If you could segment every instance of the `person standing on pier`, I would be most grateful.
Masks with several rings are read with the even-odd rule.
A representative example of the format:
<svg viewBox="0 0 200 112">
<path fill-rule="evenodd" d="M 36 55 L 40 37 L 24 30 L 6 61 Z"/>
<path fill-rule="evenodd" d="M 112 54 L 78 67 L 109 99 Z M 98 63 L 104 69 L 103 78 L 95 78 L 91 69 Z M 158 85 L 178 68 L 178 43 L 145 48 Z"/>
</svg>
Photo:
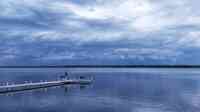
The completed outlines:
<svg viewBox="0 0 200 112">
<path fill-rule="evenodd" d="M 60 75 L 60 79 L 64 80 L 65 79 L 69 80 L 67 79 L 69 79 L 68 74 L 69 76 L 68 72 L 65 72 L 65 74 L 61 76 Z"/>
</svg>

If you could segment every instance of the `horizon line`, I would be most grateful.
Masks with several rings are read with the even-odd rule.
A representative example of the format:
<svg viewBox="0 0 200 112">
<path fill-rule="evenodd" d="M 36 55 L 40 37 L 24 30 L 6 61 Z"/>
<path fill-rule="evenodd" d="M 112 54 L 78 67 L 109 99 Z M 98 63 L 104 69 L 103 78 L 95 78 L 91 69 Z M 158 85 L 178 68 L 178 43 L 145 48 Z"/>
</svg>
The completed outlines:
<svg viewBox="0 0 200 112">
<path fill-rule="evenodd" d="M 11 66 L 13 65 L 9 65 L 5 66 L 0 66 L 0 68 L 200 68 L 200 65 L 17 65 Z"/>
</svg>

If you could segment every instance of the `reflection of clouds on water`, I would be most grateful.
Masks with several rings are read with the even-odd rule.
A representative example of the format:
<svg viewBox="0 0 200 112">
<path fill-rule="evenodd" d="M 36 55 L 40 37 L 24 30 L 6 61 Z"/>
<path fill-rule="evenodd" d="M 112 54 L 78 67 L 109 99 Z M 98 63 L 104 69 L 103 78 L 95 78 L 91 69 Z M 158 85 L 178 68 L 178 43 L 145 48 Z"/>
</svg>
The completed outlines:
<svg viewBox="0 0 200 112">
<path fill-rule="evenodd" d="M 165 110 L 158 108 L 139 108 L 135 109 L 131 112 L 174 112 L 176 111 L 169 110 Z"/>
<path fill-rule="evenodd" d="M 193 96 L 192 99 L 192 105 L 200 109 L 200 95 L 195 95 L 197 96 Z"/>
<path fill-rule="evenodd" d="M 194 93 L 188 92 L 187 94 L 187 92 L 182 94 L 183 99 L 194 107 L 198 109 L 200 109 L 200 87 L 199 90 L 198 90 Z"/>
<path fill-rule="evenodd" d="M 162 104 L 159 102 L 154 102 L 149 100 L 135 99 L 129 99 L 121 97 L 116 97 L 110 96 L 104 97 L 106 96 L 86 96 L 76 97 L 76 95 L 73 99 L 74 103 L 75 101 L 77 105 L 82 105 L 99 108 L 114 108 L 119 111 L 116 112 L 120 112 L 119 109 L 126 109 L 127 112 L 178 112 L 177 110 L 173 108 L 168 105 L 164 104 Z"/>
<path fill-rule="evenodd" d="M 135 76 L 128 76 L 124 77 L 119 75 L 117 79 L 115 76 L 114 80 L 109 83 L 109 81 L 104 81 L 104 85 L 109 85 L 104 87 L 111 88 L 110 92 L 111 91 L 115 91 L 117 93 L 110 93 L 114 96 L 126 96 L 130 99 L 135 97 L 136 102 L 141 102 L 147 106 L 142 105 L 138 105 L 134 108 L 140 108 L 153 109 L 151 108 L 158 109 L 163 109 L 161 112 L 164 110 L 168 112 L 169 110 L 173 112 L 177 112 L 184 111 L 188 112 L 192 111 L 194 112 L 198 112 L 195 106 L 191 104 L 192 103 L 184 100 L 184 96 L 182 96 L 182 92 L 183 93 L 190 91 L 192 95 L 190 97 L 195 94 L 199 87 L 198 84 L 198 79 L 192 78 L 188 76 L 186 77 L 181 77 L 176 75 L 164 76 L 160 76 L 158 73 L 157 75 L 153 74 L 151 75 L 147 74 L 135 74 Z M 155 107 L 155 108 L 151 106 L 153 104 L 160 104 L 164 105 L 160 107 L 159 106 Z M 124 85 L 122 86 L 117 87 L 119 86 L 118 85 Z M 146 102 L 144 101 L 149 100 Z"/>
<path fill-rule="evenodd" d="M 192 103 L 194 106 L 199 108 L 200 110 L 200 95 L 198 95 L 192 98 Z"/>
<path fill-rule="evenodd" d="M 163 75 L 151 73 L 147 74 L 148 73 L 127 72 L 125 73 L 113 72 L 108 73 L 104 72 L 105 73 L 89 73 L 95 75 L 95 80 L 91 87 L 84 89 L 79 89 L 79 87 L 71 87 L 65 91 L 64 88 L 58 88 L 48 89 L 48 91 L 41 91 L 19 94 L 15 94 L 11 96 L 4 97 L 0 95 L 0 108 L 3 112 L 19 110 L 22 112 L 30 111 L 29 112 L 41 111 L 44 112 L 54 111 L 91 112 L 123 112 L 121 111 L 130 112 L 193 112 L 199 112 L 200 108 L 200 84 L 199 79 L 193 78 L 192 74 L 184 75 L 169 74 Z M 45 75 L 50 75 L 46 72 L 43 78 L 45 78 Z M 21 75 L 26 75 L 25 73 Z"/>
</svg>

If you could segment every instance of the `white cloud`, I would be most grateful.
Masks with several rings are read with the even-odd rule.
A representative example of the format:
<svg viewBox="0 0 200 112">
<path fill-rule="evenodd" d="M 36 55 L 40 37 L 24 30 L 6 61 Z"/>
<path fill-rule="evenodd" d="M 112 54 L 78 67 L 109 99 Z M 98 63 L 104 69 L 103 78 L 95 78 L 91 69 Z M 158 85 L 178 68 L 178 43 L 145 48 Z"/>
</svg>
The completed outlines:
<svg viewBox="0 0 200 112">
<path fill-rule="evenodd" d="M 153 57 L 151 58 L 157 58 L 162 59 L 170 57 L 177 57 L 181 54 L 174 46 L 178 48 L 180 46 L 190 46 L 200 47 L 199 31 L 191 29 L 189 31 L 181 29 L 181 26 L 188 25 L 199 27 L 200 25 L 200 16 L 199 8 L 193 5 L 198 4 L 198 1 L 191 0 L 166 0 L 162 1 L 158 0 L 108 0 L 110 1 L 102 0 L 92 4 L 77 4 L 68 1 L 38 0 L 8 0 L 0 2 L 0 9 L 3 10 L 0 14 L 0 18 L 6 17 L 15 19 L 16 18 L 24 20 L 25 17 L 26 20 L 33 19 L 35 12 L 31 9 L 37 10 L 42 14 L 51 13 L 60 15 L 55 18 L 52 14 L 48 17 L 50 21 L 56 21 L 56 24 L 49 24 L 50 28 L 44 29 L 32 28 L 31 25 L 26 27 L 18 26 L 16 27 L 2 26 L 7 27 L 7 31 L 0 31 L 9 38 L 21 37 L 25 37 L 25 41 L 31 41 L 46 40 L 50 41 L 65 40 L 71 40 L 75 43 L 94 42 L 112 42 L 122 40 L 127 41 L 127 46 L 128 48 L 131 42 L 140 44 L 139 49 L 119 49 L 115 50 L 115 53 L 124 54 L 128 53 L 128 55 L 134 57 L 140 55 L 148 55 Z M 159 43 L 164 43 L 167 48 L 161 49 L 157 45 L 157 49 L 152 48 L 146 49 L 142 47 L 152 44 L 159 45 Z M 33 20 L 33 22 L 41 24 L 40 19 Z M 41 21 L 45 24 L 48 24 L 48 21 Z M 98 23 L 96 25 L 92 23 Z M 108 25 L 114 25 L 111 27 Z M 172 30 L 169 28 L 175 28 Z M 61 56 L 59 58 L 65 58 Z"/>
<path fill-rule="evenodd" d="M 89 41 L 90 35 L 94 34 L 95 35 L 90 37 L 98 36 L 104 40 L 108 38 L 107 34 L 113 34 L 112 39 L 119 38 L 114 35 L 120 31 L 118 30 L 109 30 L 105 31 L 104 35 L 98 35 L 104 31 L 100 30 L 96 30 L 94 31 L 93 27 L 85 25 L 83 21 L 85 20 L 94 21 L 106 21 L 119 27 L 123 34 L 120 38 L 127 37 L 128 34 L 130 38 L 136 37 L 138 35 L 143 35 L 143 33 L 158 33 L 172 27 L 183 25 L 196 25 L 196 26 L 200 25 L 200 18 L 198 15 L 198 11 L 194 9 L 193 4 L 195 4 L 195 1 L 181 0 L 172 1 L 172 0 L 167 1 L 139 0 L 115 0 L 105 1 L 103 0 L 99 1 L 95 4 L 86 4 L 82 5 L 73 3 L 68 1 L 58 1 L 44 0 L 46 1 L 38 0 L 22 0 L 18 1 L 14 0 L 9 0 L 5 1 L 1 1 L 1 5 L 3 10 L 4 10 L 1 14 L 1 16 L 5 16 L 12 17 L 16 16 L 21 18 L 30 17 L 31 18 L 34 13 L 27 9 L 32 8 L 39 10 L 37 11 L 42 11 L 47 10 L 51 12 L 64 15 L 60 19 L 61 24 L 59 31 L 55 31 L 62 34 L 65 30 L 69 30 L 65 28 L 74 28 L 74 30 L 81 30 L 84 32 L 94 32 L 87 35 L 82 36 L 82 32 L 75 31 L 77 35 L 83 39 L 88 38 Z M 68 13 L 72 13 L 74 15 L 68 15 Z M 71 20 L 68 19 L 71 18 Z M 59 38 L 62 39 L 62 37 Z"/>
<path fill-rule="evenodd" d="M 148 20 L 150 16 L 148 15 L 154 12 L 154 6 L 147 0 L 137 0 L 133 1 L 131 0 L 121 1 L 112 0 L 112 1 L 102 4 L 100 4 L 84 6 L 79 5 L 68 2 L 64 3 L 66 4 L 61 4 L 58 6 L 62 7 L 68 11 L 70 11 L 74 14 L 75 18 L 89 19 L 96 20 L 102 20 L 107 21 L 109 20 L 115 23 L 116 25 L 116 23 L 121 24 L 119 23 L 126 24 L 125 27 L 129 27 L 137 29 L 141 29 L 142 26 L 146 27 L 150 24 L 148 21 L 144 23 L 143 22 L 139 23 L 141 25 L 133 25 L 138 21 L 137 19 L 139 18 L 147 20 Z"/>
<path fill-rule="evenodd" d="M 108 2 L 104 1 L 98 2 L 95 4 L 84 5 L 76 4 L 69 2 L 57 2 L 48 7 L 55 12 L 62 12 L 63 14 L 71 12 L 74 15 L 69 17 L 75 20 L 72 21 L 66 18 L 62 19 L 63 29 L 58 30 L 55 35 L 59 34 L 63 36 L 57 36 L 55 37 L 47 35 L 43 38 L 51 38 L 52 40 L 57 39 L 63 39 L 69 37 L 73 37 L 73 39 L 84 42 L 91 41 L 113 41 L 123 39 L 127 39 L 133 41 L 141 37 L 141 41 L 144 37 L 147 38 L 167 38 L 161 40 L 169 41 L 168 35 L 163 36 L 152 37 L 152 34 L 158 33 L 169 30 L 171 28 L 175 28 L 178 26 L 187 25 L 200 26 L 200 20 L 198 14 L 198 10 L 194 10 L 193 4 L 195 4 L 195 1 L 182 0 L 172 1 L 173 0 L 167 1 L 162 1 L 142 0 L 134 0 L 136 1 L 128 0 L 112 0 Z M 91 26 L 88 27 L 83 21 L 85 20 L 94 21 L 106 21 L 117 26 L 120 31 L 115 29 L 109 29 L 104 30 L 100 29 L 95 29 Z M 179 37 L 176 35 L 181 34 L 186 31 L 179 30 L 177 31 L 171 31 L 171 37 L 177 39 L 171 39 L 176 41 L 174 43 L 175 45 L 177 42 L 181 42 L 184 40 L 191 40 L 191 37 L 185 36 Z M 66 32 L 65 27 L 70 27 L 77 31 L 75 31 L 72 33 Z M 188 42 L 186 43 L 192 46 L 196 41 L 190 41 L 190 43 Z M 198 38 L 192 38 L 192 40 L 198 40 Z"/>
<path fill-rule="evenodd" d="M 176 61 L 176 58 L 182 55 L 182 52 L 176 50 L 170 49 L 164 48 L 166 49 L 156 48 L 120 48 L 116 49 L 112 52 L 115 54 L 126 56 L 134 58 L 134 57 L 137 58 L 146 57 L 147 59 L 147 57 L 152 59 L 161 60 L 170 59 L 174 61 Z M 171 59 L 172 58 L 174 59 Z"/>
<path fill-rule="evenodd" d="M 46 56 L 42 58 L 39 59 L 46 60 L 55 60 L 68 59 L 75 59 L 78 57 L 75 57 L 75 53 L 64 53 L 60 54 L 49 54 Z"/>
<path fill-rule="evenodd" d="M 189 31 L 184 33 L 183 32 L 183 37 L 181 37 L 177 43 L 182 46 L 195 47 L 200 47 L 200 31 Z"/>
<path fill-rule="evenodd" d="M 85 5 L 84 6 L 75 4 L 68 2 L 63 3 L 58 6 L 64 7 L 61 9 L 67 9 L 65 10 L 70 11 L 78 18 L 86 19 L 107 20 L 112 20 L 112 22 L 116 22 L 124 24 L 126 24 L 125 26 L 129 28 L 130 32 L 135 30 L 141 32 L 153 32 L 163 30 L 169 27 L 173 27 L 177 25 L 191 24 L 195 25 L 198 23 L 199 25 L 199 16 L 194 14 L 193 8 L 194 7 L 190 6 L 189 1 L 185 0 L 169 1 L 159 1 L 153 2 L 150 0 L 111 0 L 111 1 L 103 3 L 104 4 L 88 5 L 89 6 Z M 183 21 L 184 19 L 184 22 L 180 22 Z"/>
<path fill-rule="evenodd" d="M 90 19 L 117 19 L 128 20 L 133 19 L 139 15 L 143 15 L 151 11 L 152 10 L 150 4 L 146 1 L 148 0 L 137 0 L 133 1 L 131 0 L 121 1 L 117 1 L 113 0 L 107 3 L 102 5 L 103 4 L 98 5 L 98 4 L 90 6 L 82 6 L 74 4 L 67 2 L 64 4 L 62 5 L 67 9 L 71 11 L 76 15 L 83 18 Z"/>
</svg>

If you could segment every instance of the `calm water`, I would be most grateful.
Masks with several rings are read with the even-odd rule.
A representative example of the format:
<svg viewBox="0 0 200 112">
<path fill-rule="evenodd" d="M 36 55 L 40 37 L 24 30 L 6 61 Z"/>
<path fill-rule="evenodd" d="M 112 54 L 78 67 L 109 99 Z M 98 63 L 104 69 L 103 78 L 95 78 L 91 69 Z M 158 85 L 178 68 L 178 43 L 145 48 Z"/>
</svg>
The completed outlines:
<svg viewBox="0 0 200 112">
<path fill-rule="evenodd" d="M 5 94 L 0 94 L 0 111 L 3 112 L 200 112 L 200 69 L 129 69 L 65 69 L 61 68 L 59 69 L 0 69 L 0 80 L 1 84 L 7 81 L 11 82 L 20 83 L 30 80 L 34 82 L 42 80 L 54 80 L 65 71 L 69 71 L 72 78 L 77 77 L 80 75 L 92 76 L 96 78 L 93 84 L 86 86 L 66 86 L 56 87 L 45 89 L 15 93 Z"/>
</svg>

